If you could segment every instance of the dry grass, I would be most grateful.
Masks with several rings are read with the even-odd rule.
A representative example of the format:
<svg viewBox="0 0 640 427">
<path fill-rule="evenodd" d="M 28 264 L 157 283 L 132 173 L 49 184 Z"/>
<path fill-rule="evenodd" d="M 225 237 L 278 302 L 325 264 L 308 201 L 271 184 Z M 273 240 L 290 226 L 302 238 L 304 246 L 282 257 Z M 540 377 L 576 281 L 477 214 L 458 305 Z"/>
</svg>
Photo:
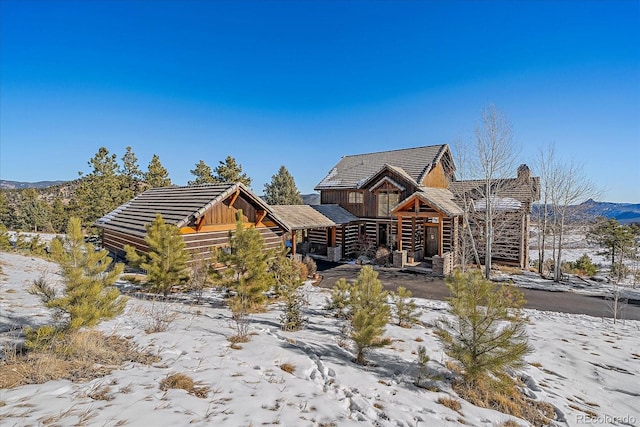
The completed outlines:
<svg viewBox="0 0 640 427">
<path fill-rule="evenodd" d="M 518 423 L 512 420 L 507 420 L 499 425 L 498 427 L 522 427 Z"/>
<path fill-rule="evenodd" d="M 296 368 L 296 366 L 290 363 L 284 363 L 280 365 L 279 364 L 280 369 L 281 369 L 286 372 L 292 374 L 295 372 Z"/>
<path fill-rule="evenodd" d="M 64 336 L 46 350 L 29 352 L 25 354 L 5 352 L 5 359 L 0 362 L 0 388 L 12 388 L 29 384 L 40 384 L 51 380 L 64 379 L 76 382 L 87 381 L 104 376 L 123 364 L 130 361 L 139 363 L 150 364 L 158 361 L 160 357 L 139 351 L 136 346 L 125 339 L 115 336 L 106 336 L 100 332 L 88 330 L 75 332 Z"/>
<path fill-rule="evenodd" d="M 522 269 L 515 267 L 506 266 L 502 265 L 496 265 L 497 269 L 501 272 L 505 274 L 512 275 L 518 275 L 522 274 Z"/>
<path fill-rule="evenodd" d="M 439 399 L 438 397 L 437 403 L 441 404 L 446 407 L 457 412 L 462 415 L 461 409 L 461 405 L 460 401 L 456 400 L 456 399 L 444 397 L 440 397 Z"/>
<path fill-rule="evenodd" d="M 555 416 L 555 410 L 553 406 L 545 402 L 536 401 L 526 396 L 513 384 L 506 382 L 499 383 L 495 380 L 486 378 L 471 382 L 458 381 L 453 384 L 453 388 L 460 397 L 477 406 L 491 409 L 520 418 L 524 419 L 536 427 L 549 425 Z"/>
<path fill-rule="evenodd" d="M 164 391 L 171 389 L 181 389 L 187 391 L 188 393 L 200 398 L 206 398 L 209 391 L 209 387 L 200 385 L 194 382 L 192 378 L 185 374 L 179 373 L 170 375 L 161 381 L 160 385 L 160 389 Z"/>
</svg>

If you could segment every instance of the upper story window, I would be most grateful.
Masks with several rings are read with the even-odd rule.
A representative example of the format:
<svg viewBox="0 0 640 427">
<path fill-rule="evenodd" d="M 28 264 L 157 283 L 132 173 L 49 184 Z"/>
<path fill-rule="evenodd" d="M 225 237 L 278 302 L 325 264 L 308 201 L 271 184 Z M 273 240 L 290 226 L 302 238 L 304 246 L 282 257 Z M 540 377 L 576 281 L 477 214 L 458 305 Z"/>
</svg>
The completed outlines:
<svg viewBox="0 0 640 427">
<path fill-rule="evenodd" d="M 381 191 L 377 193 L 377 216 L 382 217 L 386 217 L 390 216 L 390 213 L 393 208 L 398 205 L 399 201 L 399 193 L 391 191 Z"/>
<path fill-rule="evenodd" d="M 363 193 L 361 192 L 357 192 L 353 191 L 348 193 L 348 203 L 351 204 L 362 204 L 363 202 Z"/>
</svg>

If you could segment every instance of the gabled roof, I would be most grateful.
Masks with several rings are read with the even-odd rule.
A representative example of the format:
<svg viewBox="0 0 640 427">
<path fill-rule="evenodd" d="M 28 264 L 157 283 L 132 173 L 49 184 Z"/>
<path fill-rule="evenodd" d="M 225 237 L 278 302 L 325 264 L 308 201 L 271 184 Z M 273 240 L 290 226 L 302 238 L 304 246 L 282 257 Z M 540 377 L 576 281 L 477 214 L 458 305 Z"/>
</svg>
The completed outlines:
<svg viewBox="0 0 640 427">
<path fill-rule="evenodd" d="M 325 205 L 275 205 L 271 207 L 275 214 L 282 218 L 286 224 L 288 229 L 294 230 L 332 227 L 360 220 L 359 218 L 353 215 L 338 205 L 330 204 Z"/>
<path fill-rule="evenodd" d="M 157 214 L 161 214 L 166 223 L 175 225 L 180 228 L 198 219 L 209 209 L 216 204 L 222 202 L 237 191 L 241 193 L 245 199 L 261 209 L 264 209 L 277 224 L 286 229 L 284 223 L 270 208 L 265 202 L 254 194 L 240 182 L 232 184 L 212 184 L 196 186 L 166 187 L 149 189 L 96 221 L 98 227 L 104 228 L 141 236 L 146 234 L 145 225 L 151 223 L 155 218 Z"/>
<path fill-rule="evenodd" d="M 428 187 L 420 187 L 420 190 L 415 192 L 406 199 L 402 201 L 393 209 L 392 214 L 394 214 L 412 204 L 416 198 L 420 200 L 435 209 L 445 214 L 450 217 L 459 216 L 465 212 L 454 202 L 454 194 L 450 191 L 445 189 Z"/>
<path fill-rule="evenodd" d="M 436 145 L 364 154 L 344 156 L 315 188 L 315 190 L 338 189 L 358 189 L 373 176 L 379 173 L 387 165 L 400 169 L 416 183 L 421 183 L 426 175 L 440 160 L 444 153 L 449 152 L 448 144 Z"/>
</svg>

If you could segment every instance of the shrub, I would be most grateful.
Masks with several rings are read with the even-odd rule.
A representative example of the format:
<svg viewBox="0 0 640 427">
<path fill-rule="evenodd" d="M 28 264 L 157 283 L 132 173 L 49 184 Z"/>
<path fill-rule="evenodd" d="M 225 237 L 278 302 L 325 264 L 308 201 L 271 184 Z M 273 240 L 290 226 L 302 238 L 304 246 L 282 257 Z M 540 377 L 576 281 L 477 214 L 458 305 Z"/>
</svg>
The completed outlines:
<svg viewBox="0 0 640 427">
<path fill-rule="evenodd" d="M 375 255 L 375 261 L 376 265 L 381 266 L 385 266 L 389 264 L 389 261 L 391 253 L 386 247 L 382 246 L 381 246 L 377 248 Z"/>
<path fill-rule="evenodd" d="M 563 270 L 569 273 L 587 276 L 589 277 L 594 276 L 597 272 L 597 267 L 593 263 L 591 259 L 587 254 L 583 254 L 579 259 L 574 262 L 568 262 L 563 264 Z"/>
<path fill-rule="evenodd" d="M 313 258 L 309 257 L 311 256 L 306 255 L 303 259 L 303 264 L 306 266 L 307 270 L 308 277 L 314 277 L 317 271 L 317 267 L 316 263 Z"/>
<path fill-rule="evenodd" d="M 194 382 L 192 378 L 185 374 L 179 373 L 169 375 L 169 376 L 162 380 L 160 384 L 160 389 L 164 391 L 171 389 L 181 389 L 187 391 L 188 393 L 200 398 L 206 398 L 210 389 L 206 386 L 199 386 Z"/>
</svg>

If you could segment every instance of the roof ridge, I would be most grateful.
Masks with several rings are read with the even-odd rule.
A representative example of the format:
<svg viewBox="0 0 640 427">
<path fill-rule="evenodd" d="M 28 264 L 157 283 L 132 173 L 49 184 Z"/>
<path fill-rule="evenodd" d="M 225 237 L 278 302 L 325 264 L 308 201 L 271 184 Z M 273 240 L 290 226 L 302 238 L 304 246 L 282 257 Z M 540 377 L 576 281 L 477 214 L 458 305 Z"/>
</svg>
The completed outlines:
<svg viewBox="0 0 640 427">
<path fill-rule="evenodd" d="M 433 144 L 435 145 L 430 145 L 415 147 L 410 147 L 398 149 L 378 151 L 376 152 L 372 152 L 356 154 L 346 155 L 342 156 L 342 158 L 362 156 L 368 155 L 381 154 L 385 153 L 405 151 L 412 150 L 427 148 L 442 146 L 446 145 L 448 144 Z"/>
</svg>

